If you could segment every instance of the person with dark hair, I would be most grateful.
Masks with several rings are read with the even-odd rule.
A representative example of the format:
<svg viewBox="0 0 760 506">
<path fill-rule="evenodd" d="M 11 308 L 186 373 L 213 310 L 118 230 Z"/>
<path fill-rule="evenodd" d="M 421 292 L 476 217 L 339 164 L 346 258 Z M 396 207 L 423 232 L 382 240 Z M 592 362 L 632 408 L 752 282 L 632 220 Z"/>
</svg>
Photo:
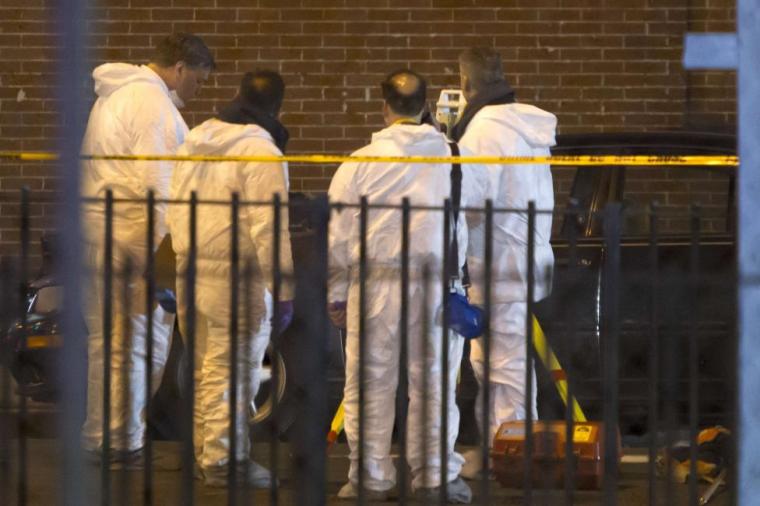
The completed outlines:
<svg viewBox="0 0 760 506">
<path fill-rule="evenodd" d="M 232 220 L 229 206 L 201 205 L 197 208 L 196 317 L 196 392 L 194 423 L 196 461 L 207 486 L 226 487 L 230 454 L 229 428 L 230 424 L 230 295 Z M 252 487 L 265 488 L 271 486 L 271 475 L 264 467 L 250 460 L 249 409 L 259 387 L 264 355 L 272 329 L 278 333 L 285 330 L 293 316 L 292 260 L 288 221 L 287 206 L 281 213 L 279 241 L 280 251 L 280 268 L 283 275 L 279 301 L 272 301 L 274 212 L 271 205 L 246 205 L 240 207 L 238 244 L 240 261 L 239 274 L 250 261 L 255 274 L 251 282 L 249 306 L 240 292 L 238 355 L 237 453 L 239 481 Z M 277 118 L 286 89 L 283 80 L 276 72 L 262 70 L 244 74 L 237 94 L 233 100 L 221 108 L 217 118 L 209 119 L 191 131 L 179 151 L 179 155 L 282 156 L 289 134 Z M 288 169 L 285 162 L 233 162 L 215 163 L 183 161 L 176 165 L 171 182 L 170 199 L 188 200 L 193 191 L 201 201 L 229 201 L 233 193 L 237 193 L 241 201 L 254 202 L 270 201 L 276 193 L 287 203 Z M 169 209 L 169 225 L 177 258 L 179 326 L 185 326 L 185 273 L 190 252 L 189 208 L 183 204 Z M 270 322 L 274 303 L 278 304 L 278 321 Z M 250 328 L 246 330 L 245 315 L 250 315 Z"/>
<path fill-rule="evenodd" d="M 381 83 L 382 95 L 385 102 L 392 111 L 396 114 L 403 117 L 415 117 L 422 114 L 423 109 L 426 103 L 426 91 L 427 83 L 420 75 L 410 70 L 403 70 L 391 74 Z"/>
<path fill-rule="evenodd" d="M 500 423 L 525 419 L 528 408 L 536 420 L 536 388 L 526 406 L 525 396 L 526 360 L 526 332 L 528 289 L 527 247 L 529 238 L 526 213 L 496 213 L 493 218 L 492 305 L 490 359 L 490 409 L 486 415 L 479 408 L 476 413 L 481 421 L 487 415 L 490 432 L 481 436 L 492 442 Z M 461 53 L 459 57 L 462 92 L 468 102 L 463 114 L 452 130 L 452 137 L 478 156 L 550 156 L 550 146 L 555 145 L 556 116 L 531 105 L 516 102 L 514 92 L 505 78 L 499 53 L 491 48 L 472 48 Z M 551 172 L 548 164 L 527 165 L 489 165 L 490 196 L 496 208 L 527 210 L 529 203 L 534 202 L 538 210 L 553 211 L 554 195 Z M 541 213 L 536 216 L 534 243 L 535 302 L 547 297 L 551 289 L 551 274 L 554 260 L 550 240 L 552 225 L 552 213 Z M 473 283 L 471 294 L 475 301 L 482 301 L 483 293 L 484 245 L 482 240 L 472 240 L 468 254 L 468 265 Z M 483 393 L 484 356 L 482 339 L 474 339 L 470 357 L 475 375 Z M 482 459 L 478 452 L 464 454 L 467 461 L 463 474 L 472 477 L 479 475 Z M 473 238 L 484 238 L 484 230 L 473 231 Z"/>
<path fill-rule="evenodd" d="M 419 496 L 436 496 L 443 484 L 450 502 L 467 503 L 471 501 L 471 489 L 458 477 L 464 459 L 453 449 L 459 426 L 459 414 L 455 401 L 456 377 L 463 350 L 464 338 L 452 333 L 447 337 L 450 369 L 442 372 L 440 365 L 443 338 L 440 320 L 436 316 L 442 309 L 443 211 L 415 210 L 411 213 L 409 259 L 413 276 L 409 285 L 409 364 L 399 364 L 401 229 L 401 210 L 397 208 L 373 208 L 368 216 L 367 259 L 372 268 L 364 285 L 366 296 L 364 337 L 367 349 L 365 367 L 365 398 L 364 469 L 359 469 L 359 301 L 361 285 L 357 275 L 359 258 L 359 213 L 355 206 L 363 195 L 370 203 L 400 205 L 406 197 L 412 206 L 441 206 L 451 194 L 451 164 L 415 163 L 346 162 L 338 168 L 327 192 L 331 201 L 352 204 L 331 217 L 329 232 L 329 316 L 336 326 L 347 329 L 346 356 L 346 380 L 344 394 L 345 428 L 350 450 L 349 481 L 337 495 L 349 500 L 358 496 L 359 473 L 363 472 L 367 498 L 385 499 L 397 480 L 390 453 L 391 437 L 395 416 L 395 399 L 399 367 L 409 367 L 408 461 L 412 471 L 412 487 Z M 385 129 L 373 134 L 371 143 L 352 154 L 358 156 L 451 156 L 452 150 L 445 136 L 434 127 L 419 121 L 424 111 L 426 83 L 421 76 L 409 69 L 391 73 L 382 84 Z M 447 483 L 440 484 L 440 417 L 431 415 L 423 428 L 424 413 L 441 413 L 441 374 L 448 374 L 448 456 Z M 479 204 L 485 191 L 485 170 L 482 166 L 462 165 L 461 206 Z M 457 237 L 462 266 L 467 242 L 467 231 L 460 213 Z M 427 287 L 420 276 L 427 265 L 431 270 L 431 278 Z M 428 353 L 423 352 L 423 339 L 427 339 Z M 427 390 L 423 390 L 425 374 L 427 378 Z"/>
<path fill-rule="evenodd" d="M 113 206 L 113 290 L 112 348 L 111 409 L 110 415 L 111 453 L 115 465 L 138 465 L 145 437 L 146 375 L 145 349 L 148 318 L 144 301 L 148 222 L 147 206 L 136 199 L 146 199 L 148 190 L 153 190 L 156 199 L 166 199 L 173 163 L 164 161 L 89 160 L 82 163 L 82 192 L 85 197 L 103 199 L 110 189 L 114 198 L 125 200 Z M 214 60 L 209 50 L 199 37 L 187 34 L 173 34 L 160 42 L 150 63 L 140 66 L 123 63 L 109 63 L 98 66 L 93 73 L 97 99 L 91 110 L 81 151 L 88 155 L 173 155 L 183 141 L 188 129 L 177 107 L 194 97 L 214 66 Z M 99 459 L 103 440 L 103 301 L 106 296 L 103 285 L 105 206 L 101 201 L 87 203 L 83 209 L 90 273 L 86 318 L 89 331 L 87 415 L 82 431 L 82 445 Z M 153 338 L 152 388 L 158 389 L 169 350 L 175 317 L 157 305 L 153 319 Z M 155 205 L 153 248 L 158 247 L 166 233 L 166 203 Z M 124 294 L 129 291 L 129 312 L 125 311 Z"/>
<path fill-rule="evenodd" d="M 148 67 L 161 77 L 171 91 L 173 99 L 178 108 L 183 107 L 185 103 L 196 96 L 207 79 L 210 72 L 215 69 L 216 65 L 212 54 L 201 38 L 191 34 L 177 33 L 164 38 L 155 49 L 154 54 Z"/>
</svg>

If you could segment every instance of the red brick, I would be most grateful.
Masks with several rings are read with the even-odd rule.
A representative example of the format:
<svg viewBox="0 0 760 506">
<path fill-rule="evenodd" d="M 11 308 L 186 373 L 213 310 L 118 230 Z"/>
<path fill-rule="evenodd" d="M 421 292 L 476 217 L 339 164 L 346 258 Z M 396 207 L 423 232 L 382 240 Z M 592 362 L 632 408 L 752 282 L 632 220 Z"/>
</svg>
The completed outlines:
<svg viewBox="0 0 760 506">
<path fill-rule="evenodd" d="M 272 41 L 272 35 L 267 35 L 251 34 L 246 32 L 242 34 L 234 36 L 238 47 L 251 47 L 256 48 L 268 46 Z M 212 51 L 222 46 L 217 44 L 216 47 L 210 46 Z M 283 47 L 291 48 L 295 46 L 282 44 Z M 229 36 L 233 36 L 231 32 Z"/>
<path fill-rule="evenodd" d="M 166 34 L 171 33 L 173 28 L 171 22 L 145 22 L 142 21 L 136 22 L 129 23 L 129 29 L 124 29 L 121 24 L 116 27 L 107 28 L 103 31 L 106 33 L 131 33 L 160 34 L 164 36 Z"/>
<path fill-rule="evenodd" d="M 370 21 L 408 21 L 413 19 L 411 16 L 410 11 L 403 9 L 387 9 L 389 10 L 381 9 L 374 9 L 370 10 L 361 10 L 357 11 L 355 10 L 347 11 L 361 15 L 356 17 L 359 19 L 366 19 Z"/>
<path fill-rule="evenodd" d="M 167 8 L 156 8 L 150 10 L 152 20 L 157 21 L 170 21 L 193 20 L 195 17 L 195 10 L 191 9 Z"/>
</svg>

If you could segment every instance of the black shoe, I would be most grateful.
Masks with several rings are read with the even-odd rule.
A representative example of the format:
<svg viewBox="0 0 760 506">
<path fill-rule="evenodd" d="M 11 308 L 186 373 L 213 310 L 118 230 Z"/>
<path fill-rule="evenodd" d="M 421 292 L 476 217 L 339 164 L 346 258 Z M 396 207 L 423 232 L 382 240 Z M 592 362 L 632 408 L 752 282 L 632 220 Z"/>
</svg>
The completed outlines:
<svg viewBox="0 0 760 506">
<path fill-rule="evenodd" d="M 469 504 L 472 500 L 472 491 L 465 481 L 460 477 L 446 484 L 447 502 L 457 504 Z M 418 499 L 427 501 L 434 500 L 440 496 L 440 487 L 434 487 L 432 488 L 420 488 L 415 490 L 414 494 Z"/>
<path fill-rule="evenodd" d="M 256 489 L 266 489 L 271 487 L 273 478 L 271 472 L 263 466 L 251 460 L 246 463 L 240 461 L 237 465 L 238 484 Z M 205 483 L 208 487 L 221 488 L 226 487 L 228 482 L 228 465 L 223 465 L 212 468 L 200 469 Z M 247 464 L 247 471 L 245 468 Z"/>
<path fill-rule="evenodd" d="M 109 470 L 119 470 L 134 471 L 144 469 L 145 457 L 144 448 L 140 448 L 135 450 L 118 450 L 112 449 L 109 453 Z M 161 471 L 176 471 L 182 469 L 182 463 L 180 458 L 176 455 L 163 452 L 156 452 L 154 448 L 152 459 L 152 466 L 154 470 Z M 102 451 L 98 450 L 85 450 L 86 457 L 86 461 L 93 466 L 100 466 L 102 459 Z"/>
</svg>

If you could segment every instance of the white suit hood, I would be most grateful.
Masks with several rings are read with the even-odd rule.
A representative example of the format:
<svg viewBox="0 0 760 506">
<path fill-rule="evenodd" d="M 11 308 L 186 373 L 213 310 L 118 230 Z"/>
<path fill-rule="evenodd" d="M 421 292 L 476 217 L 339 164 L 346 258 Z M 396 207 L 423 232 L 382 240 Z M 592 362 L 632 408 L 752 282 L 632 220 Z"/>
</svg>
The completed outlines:
<svg viewBox="0 0 760 506">
<path fill-rule="evenodd" d="M 81 150 L 84 154 L 122 155 L 173 155 L 187 132 L 187 126 L 172 100 L 167 86 L 161 78 L 148 67 L 121 63 L 111 63 L 98 66 L 93 73 L 95 91 L 98 97 L 91 111 Z M 115 198 L 134 199 L 145 199 L 148 191 L 154 189 L 157 200 L 168 197 L 168 185 L 173 166 L 173 162 L 163 161 L 93 160 L 82 163 L 82 191 L 84 196 L 102 198 L 111 189 Z M 116 242 L 127 247 L 144 246 L 147 218 L 143 203 L 122 203 L 114 208 L 114 235 Z M 85 205 L 88 239 L 95 244 L 101 240 L 104 220 L 104 205 Z M 166 232 L 165 221 L 166 204 L 161 203 L 156 206 L 155 244 L 159 244 Z"/>
<path fill-rule="evenodd" d="M 211 120 L 204 123 L 204 128 L 193 129 L 186 138 L 183 149 L 192 154 L 205 154 L 209 155 L 228 152 L 233 149 L 236 144 L 246 139 L 257 139 L 269 143 L 273 143 L 273 139 L 269 133 L 258 125 L 252 124 L 243 125 L 227 123 L 219 120 Z"/>
<path fill-rule="evenodd" d="M 555 144 L 556 116 L 531 105 L 514 103 L 484 107 L 473 117 L 460 141 L 461 145 L 479 156 L 550 156 L 549 148 Z M 492 291 L 494 303 L 527 301 L 527 254 L 528 234 L 526 213 L 498 213 L 494 218 L 494 259 L 492 273 L 497 282 Z M 523 164 L 519 165 L 489 165 L 490 195 L 496 208 L 527 209 L 530 202 L 534 202 L 539 211 L 553 210 L 554 195 L 551 171 L 548 164 Z M 545 298 L 551 290 L 550 275 L 554 261 L 550 241 L 553 215 L 542 213 L 536 216 L 534 272 L 536 301 Z M 468 263 L 474 282 L 472 293 L 475 298 L 482 298 L 483 259 L 484 253 L 483 230 L 473 231 L 468 254 Z"/>
<path fill-rule="evenodd" d="M 484 107 L 476 116 L 480 119 L 493 121 L 504 127 L 516 131 L 532 148 L 549 147 L 556 145 L 555 135 L 557 120 L 555 115 L 529 104 L 514 103 L 502 105 Z"/>
<path fill-rule="evenodd" d="M 372 143 L 385 142 L 389 142 L 395 144 L 396 149 L 402 150 L 407 149 L 413 145 L 419 150 L 434 149 L 441 144 L 441 135 L 434 127 L 427 125 L 416 125 L 396 124 L 372 134 Z"/>
<path fill-rule="evenodd" d="M 283 202 L 287 202 L 288 182 L 287 163 L 271 162 L 207 162 L 183 161 L 176 165 L 170 185 L 171 199 L 188 200 L 192 192 L 196 192 L 199 200 L 230 201 L 232 193 L 237 193 L 241 201 L 271 201 L 273 194 L 278 193 Z M 209 119 L 191 131 L 178 151 L 180 155 L 278 156 L 282 154 L 267 131 L 255 124 L 240 125 L 228 123 L 217 119 Z M 197 268 L 199 285 L 226 285 L 229 279 L 231 234 L 232 226 L 229 206 L 215 205 L 199 205 L 197 212 Z M 239 214 L 239 249 L 241 261 L 250 258 L 263 276 L 259 281 L 267 280 L 271 292 L 272 250 L 273 215 L 271 206 L 242 205 Z M 183 271 L 189 252 L 189 208 L 185 204 L 170 207 L 168 218 L 174 249 L 178 256 L 178 273 Z M 280 244 L 280 267 L 286 278 L 281 285 L 281 300 L 292 299 L 292 258 L 288 228 L 287 212 L 283 211 L 281 217 Z M 258 298 L 258 309 L 262 309 L 263 299 Z"/>
<path fill-rule="evenodd" d="M 130 84 L 142 82 L 146 84 L 152 84 L 161 86 L 169 94 L 168 88 L 162 79 L 153 71 L 145 65 L 139 66 L 123 63 L 108 63 L 96 67 L 92 74 L 95 82 L 94 90 L 98 97 L 107 98 L 118 90 Z"/>
</svg>

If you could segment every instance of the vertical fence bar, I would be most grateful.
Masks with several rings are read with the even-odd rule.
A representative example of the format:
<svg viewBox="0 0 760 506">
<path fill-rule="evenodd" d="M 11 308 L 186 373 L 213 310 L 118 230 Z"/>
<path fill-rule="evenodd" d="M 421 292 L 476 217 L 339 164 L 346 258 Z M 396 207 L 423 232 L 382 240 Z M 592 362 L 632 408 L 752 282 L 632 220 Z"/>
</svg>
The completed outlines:
<svg viewBox="0 0 760 506">
<path fill-rule="evenodd" d="M 103 394 L 102 417 L 102 431 L 103 435 L 101 457 L 101 505 L 106 506 L 110 504 L 111 486 L 110 480 L 111 424 L 111 377 L 113 309 L 113 190 L 107 189 L 105 197 L 105 227 L 103 269 L 103 304 L 102 308 L 103 338 Z"/>
<path fill-rule="evenodd" d="M 279 303 L 281 284 L 280 244 L 281 230 L 281 205 L 280 194 L 274 193 L 272 201 L 273 224 L 272 273 L 272 284 L 273 288 L 272 297 L 273 301 L 271 341 L 274 357 L 279 356 L 280 344 L 279 330 L 277 326 L 280 319 Z M 272 427 L 272 432 L 270 442 L 270 470 L 272 478 L 270 488 L 270 504 L 274 506 L 279 503 L 278 478 L 279 457 L 278 430 L 278 424 L 274 423 Z M 272 409 L 275 414 L 279 403 L 276 390 L 282 371 L 279 370 L 279 360 L 273 360 L 271 367 L 271 383 L 275 389 L 272 398 Z"/>
<path fill-rule="evenodd" d="M 483 381 L 482 404 L 480 408 L 482 412 L 481 441 L 481 467 L 482 471 L 480 483 L 481 493 L 481 504 L 490 505 L 490 456 L 489 452 L 494 434 L 491 433 L 490 407 L 491 401 L 490 383 L 491 369 L 491 341 L 492 331 L 491 326 L 492 302 L 493 240 L 493 201 L 489 199 L 485 203 L 484 230 L 484 267 L 483 286 L 485 321 L 484 333 L 482 337 L 484 358 L 483 367 Z"/>
<path fill-rule="evenodd" d="M 360 203 L 360 243 L 359 276 L 360 287 L 359 294 L 359 400 L 358 434 L 359 438 L 358 465 L 359 470 L 358 479 L 358 498 L 357 503 L 361 506 L 365 504 L 364 476 L 365 472 L 365 457 L 366 414 L 365 410 L 366 394 L 366 373 L 365 369 L 367 349 L 366 315 L 366 287 L 368 272 L 367 243 L 368 223 L 368 202 L 366 196 L 362 196 Z"/>
<path fill-rule="evenodd" d="M 132 333 L 131 318 L 132 308 L 130 292 L 134 269 L 131 257 L 127 257 L 122 273 L 121 298 L 120 311 L 121 317 L 120 362 L 120 375 L 121 383 L 120 388 L 123 396 L 121 405 L 123 417 L 119 440 L 120 444 L 118 448 L 114 448 L 114 453 L 119 461 L 127 458 L 130 451 L 129 444 L 129 429 L 132 399 L 131 368 L 131 358 L 135 345 Z M 126 505 L 130 499 L 129 478 L 125 461 L 120 468 L 119 480 L 120 486 L 118 500 L 120 504 Z"/>
<path fill-rule="evenodd" d="M 63 289 L 63 301 L 60 325 L 65 338 L 58 369 L 63 392 L 62 433 L 61 499 L 64 506 L 80 506 L 86 503 L 82 475 L 82 458 L 80 440 L 81 414 L 85 409 L 85 397 L 81 385 L 86 384 L 87 367 L 81 351 L 85 337 L 81 331 L 82 286 L 82 233 L 80 221 L 81 206 L 80 195 L 80 148 L 86 121 L 82 86 L 87 72 L 86 67 L 85 38 L 86 0 L 58 0 L 53 2 L 54 12 L 52 17 L 57 23 L 55 33 L 61 34 L 57 46 L 57 94 L 59 109 L 60 127 L 57 138 L 60 157 L 57 173 L 59 184 L 57 193 L 61 200 L 56 212 L 56 229 L 66 232 L 60 235 L 59 258 L 56 267 Z"/>
<path fill-rule="evenodd" d="M 429 486 L 430 476 L 430 468 L 429 461 L 430 445 L 429 430 L 431 417 L 430 408 L 430 398 L 423 395 L 430 390 L 430 368 L 431 364 L 430 357 L 430 333 L 432 326 L 432 315 L 430 309 L 431 293 L 431 267 L 427 262 L 423 267 L 422 278 L 423 288 L 421 336 L 419 335 L 422 360 L 423 365 L 421 387 L 422 393 L 420 401 L 422 405 L 422 419 L 418 436 L 422 444 L 421 452 L 422 458 L 422 482 L 424 487 Z M 427 504 L 427 496 L 423 496 L 423 502 Z"/>
<path fill-rule="evenodd" d="M 28 265 L 30 234 L 29 199 L 29 190 L 26 186 L 20 190 L 20 242 L 21 250 L 19 266 L 18 305 L 18 312 L 20 325 L 20 343 L 21 349 L 26 349 L 26 309 L 25 305 L 28 280 Z M 17 482 L 17 501 L 20 506 L 26 505 L 28 498 L 28 486 L 27 479 L 28 475 L 27 452 L 27 400 L 25 395 L 19 395 L 18 434 L 18 459 Z"/>
<path fill-rule="evenodd" d="M 699 313 L 697 293 L 699 286 L 699 248 L 701 221 L 701 212 L 699 206 L 692 206 L 690 210 L 690 251 L 689 274 L 689 311 L 692 316 L 689 320 L 689 434 L 690 451 L 689 455 L 690 461 L 689 470 L 689 505 L 699 505 L 699 498 L 697 484 L 697 455 L 698 447 L 697 443 L 699 415 L 699 348 L 698 317 Z"/>
<path fill-rule="evenodd" d="M 548 506 L 551 498 L 547 492 L 552 488 L 553 484 L 552 474 L 553 470 L 553 465 L 549 460 L 553 446 L 551 437 L 555 436 L 550 432 L 548 425 L 544 425 L 541 432 L 542 438 L 540 457 L 543 460 L 541 474 L 542 477 L 541 504 Z M 551 349 L 547 343 L 540 357 L 537 349 L 536 356 L 540 359 L 543 364 L 550 364 Z M 548 266 L 544 268 L 543 277 L 543 286 L 550 286 L 552 278 L 552 267 Z M 529 314 L 532 324 L 537 320 L 535 315 L 531 312 Z M 540 401 L 537 394 L 537 414 L 539 409 L 538 405 Z M 550 308 L 554 305 L 551 299 L 548 302 Z M 536 390 L 540 389 L 536 380 Z M 551 314 L 555 312 L 550 309 Z M 556 381 L 553 377 L 551 381 Z"/>
<path fill-rule="evenodd" d="M 452 242 L 458 239 L 451 234 L 451 201 L 447 198 L 444 203 L 443 260 L 441 281 L 442 285 L 442 306 L 443 310 L 441 326 L 441 373 L 440 384 L 441 390 L 440 399 L 441 403 L 440 408 L 441 425 L 440 430 L 440 475 L 439 500 L 441 505 L 445 505 L 447 501 L 448 465 L 448 405 L 449 397 L 448 392 L 449 380 L 448 376 L 449 360 L 449 309 L 448 298 L 453 274 L 459 270 L 458 258 L 453 258 L 451 247 Z"/>
<path fill-rule="evenodd" d="M 650 276 L 650 318 L 649 329 L 650 333 L 649 346 L 649 387 L 648 398 L 649 402 L 648 415 L 649 442 L 648 455 L 648 497 L 650 506 L 657 506 L 657 478 L 656 474 L 657 440 L 659 415 L 658 404 L 659 366 L 659 333 L 658 329 L 659 321 L 658 307 L 659 303 L 659 270 L 658 227 L 658 205 L 653 202 L 650 206 L 649 258 Z"/>
<path fill-rule="evenodd" d="M 0 428 L 0 504 L 10 504 L 11 479 L 10 470 L 11 450 L 10 446 L 11 418 L 11 378 L 9 368 L 3 367 L 0 371 L 0 419 L 1 423 Z M 13 315 L 13 293 L 10 264 L 4 259 L 0 258 L 0 325 L 5 329 L 10 328 Z M 4 348 L 0 350 L 3 355 L 3 364 L 12 359 Z"/>
<path fill-rule="evenodd" d="M 535 278 L 534 266 L 535 256 L 535 244 L 536 212 L 535 201 L 530 201 L 528 205 L 527 242 L 527 282 L 526 341 L 525 404 L 525 440 L 524 463 L 524 504 L 529 505 L 533 504 L 533 458 L 534 450 L 533 427 L 533 369 L 534 365 L 533 326 L 532 320 Z"/>
<path fill-rule="evenodd" d="M 193 440 L 195 401 L 195 344 L 196 322 L 196 272 L 197 250 L 197 213 L 198 199 L 194 190 L 190 195 L 189 208 L 189 245 L 187 269 L 185 275 L 185 289 L 186 335 L 187 369 L 185 378 L 187 397 L 183 422 L 181 500 L 181 506 L 193 506 L 194 502 L 194 444 Z"/>
<path fill-rule="evenodd" d="M 728 321 L 727 330 L 731 345 L 729 352 L 730 362 L 729 372 L 726 377 L 730 390 L 730 398 L 728 402 L 730 415 L 727 419 L 727 426 L 736 436 L 729 441 L 729 452 L 733 457 L 734 478 L 729 480 L 727 484 L 728 504 L 739 504 L 739 480 L 740 472 L 739 468 L 741 455 L 739 447 L 740 441 L 740 422 L 741 411 L 740 404 L 746 401 L 739 398 L 740 391 L 739 376 L 739 316 L 739 296 L 741 288 L 738 265 L 734 265 L 730 272 L 730 277 L 724 280 L 726 292 L 732 295 L 730 301 L 737 309 L 727 314 Z M 732 219 L 733 226 L 729 228 L 733 233 L 732 237 L 736 240 L 736 215 Z"/>
<path fill-rule="evenodd" d="M 678 383 L 678 377 L 680 369 L 680 364 L 678 359 L 680 334 L 672 331 L 670 335 L 665 334 L 661 343 L 663 347 L 663 402 L 665 437 L 665 449 L 666 455 L 670 455 L 675 445 L 678 412 L 677 405 L 679 400 Z M 675 498 L 674 481 L 673 477 L 674 471 L 673 458 L 666 458 L 665 481 L 665 505 L 674 504 Z"/>
<path fill-rule="evenodd" d="M 229 432 L 228 489 L 228 505 L 233 506 L 237 503 L 237 464 L 237 450 L 238 442 L 237 438 L 238 376 L 238 356 L 239 334 L 238 324 L 239 308 L 239 194 L 235 191 L 231 196 L 230 210 L 231 214 L 230 255 L 230 297 L 229 364 L 230 368 L 229 387 Z M 250 308 L 246 307 L 244 311 L 249 312 Z M 245 339 L 249 339 L 250 335 L 246 334 Z M 247 376 L 248 370 L 242 373 Z"/>
<path fill-rule="evenodd" d="M 253 265 L 250 257 L 247 257 L 243 269 L 243 306 L 245 309 L 243 319 L 244 328 L 243 328 L 242 336 L 252 336 L 253 322 L 251 311 L 253 298 L 252 287 Z M 243 397 L 246 409 L 254 402 L 251 381 L 247 379 L 243 384 Z M 247 505 L 251 504 L 248 485 L 242 487 L 241 501 L 243 505 Z M 242 364 L 249 364 L 252 353 L 252 346 L 244 346 Z M 250 458 L 243 459 L 241 472 L 242 476 L 248 476 L 250 465 Z M 251 451 L 253 451 L 254 440 L 251 436 Z M 273 356 L 272 363 L 275 360 Z"/>
<path fill-rule="evenodd" d="M 576 318 L 580 313 L 577 302 L 577 298 L 571 296 L 566 315 L 568 340 L 570 344 L 565 347 L 566 353 L 564 362 L 567 391 L 564 416 L 565 420 L 565 463 L 564 502 L 565 506 L 570 506 L 574 503 L 575 475 L 577 459 L 574 453 L 574 416 L 573 409 L 575 401 L 573 386 L 572 358 L 577 340 L 577 331 Z M 568 228 L 568 284 L 571 288 L 570 296 L 578 285 L 580 280 L 577 238 L 577 229 L 578 209 L 577 205 L 573 205 L 566 214 L 566 221 L 572 224 Z"/>
<path fill-rule="evenodd" d="M 403 416 L 408 412 L 407 408 L 408 400 L 408 346 L 409 338 L 408 334 L 409 316 L 409 266 L 410 236 L 409 232 L 410 222 L 410 201 L 408 197 L 404 197 L 402 201 L 401 290 L 400 339 L 398 378 L 397 406 L 396 411 L 397 419 L 401 422 L 398 427 L 398 436 L 399 456 L 398 475 L 399 505 L 404 506 L 407 502 L 407 437 L 406 433 L 407 423 L 407 416 Z"/>
<path fill-rule="evenodd" d="M 146 268 L 145 272 L 146 280 L 146 304 L 145 309 L 146 313 L 145 398 L 145 412 L 147 417 L 152 410 L 153 378 L 154 335 L 153 331 L 155 294 L 156 290 L 155 255 L 154 235 L 155 231 L 155 192 L 151 189 L 147 194 L 146 212 L 147 216 L 146 249 Z M 143 505 L 152 506 L 153 502 L 153 480 L 152 471 L 153 449 L 152 439 L 146 430 L 144 450 L 143 487 Z"/>
<path fill-rule="evenodd" d="M 330 334 L 326 312 L 322 308 L 327 308 L 328 224 L 330 209 L 326 197 L 317 197 L 310 204 L 314 234 L 309 263 L 305 268 L 305 275 L 299 278 L 298 296 L 300 300 L 308 301 L 308 307 L 315 309 L 305 314 L 303 322 L 308 330 L 304 340 L 302 358 L 298 363 L 301 376 L 310 382 L 302 403 L 304 414 L 297 423 L 296 438 L 298 453 L 296 461 L 300 464 L 299 469 L 296 503 L 305 506 L 321 506 L 325 501 L 326 466 L 327 446 L 323 424 L 313 422 L 328 420 L 327 369 L 329 343 L 327 339 Z"/>
<path fill-rule="evenodd" d="M 605 429 L 604 436 L 604 459 L 603 500 L 605 505 L 613 506 L 617 504 L 618 464 L 617 433 L 619 404 L 618 393 L 619 345 L 619 299 L 620 265 L 620 231 L 621 209 L 620 204 L 608 204 L 604 211 L 604 235 L 606 256 L 604 265 L 603 298 L 603 319 L 604 357 L 605 361 L 603 376 L 604 387 L 603 408 Z"/>
</svg>

